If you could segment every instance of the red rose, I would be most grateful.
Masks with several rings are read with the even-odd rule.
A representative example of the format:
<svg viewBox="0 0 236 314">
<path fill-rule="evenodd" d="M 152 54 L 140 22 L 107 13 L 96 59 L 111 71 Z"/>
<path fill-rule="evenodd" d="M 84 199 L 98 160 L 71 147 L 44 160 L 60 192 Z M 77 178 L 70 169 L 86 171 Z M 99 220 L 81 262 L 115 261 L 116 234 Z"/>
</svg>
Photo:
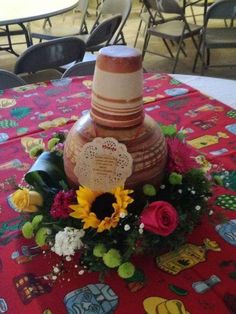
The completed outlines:
<svg viewBox="0 0 236 314">
<path fill-rule="evenodd" d="M 173 232 L 176 228 L 178 223 L 178 215 L 175 209 L 170 203 L 163 201 L 157 201 L 152 203 L 146 208 L 145 208 L 141 214 L 141 221 L 144 225 L 144 229 L 163 236 L 167 236 Z"/>
</svg>

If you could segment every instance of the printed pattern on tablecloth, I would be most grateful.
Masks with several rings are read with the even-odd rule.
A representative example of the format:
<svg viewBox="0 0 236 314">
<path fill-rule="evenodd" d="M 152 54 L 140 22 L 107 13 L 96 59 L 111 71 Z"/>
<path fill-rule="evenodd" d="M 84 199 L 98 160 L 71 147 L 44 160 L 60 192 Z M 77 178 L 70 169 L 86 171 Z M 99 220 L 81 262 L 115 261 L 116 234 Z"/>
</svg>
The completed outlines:
<svg viewBox="0 0 236 314">
<path fill-rule="evenodd" d="M 54 131 L 69 130 L 75 117 L 79 116 L 90 107 L 91 79 L 75 78 L 64 81 L 57 81 L 7 90 L 0 97 L 1 108 L 0 135 L 0 172 L 1 176 L 0 191 L 1 204 L 0 211 L 0 281 L 4 283 L 4 288 L 0 287 L 0 312 L 8 313 L 62 314 L 77 308 L 74 313 L 114 313 L 118 314 L 141 313 L 174 313 L 234 313 L 236 300 L 235 286 L 236 270 L 235 245 L 236 241 L 235 222 L 235 199 L 236 195 L 235 180 L 236 157 L 235 120 L 235 111 L 220 103 L 171 78 L 165 74 L 145 74 L 144 93 L 145 111 L 160 123 L 167 124 L 174 123 L 186 132 L 188 143 L 204 155 L 205 166 L 220 169 L 224 175 L 221 187 L 215 190 L 213 201 L 215 207 L 220 210 L 224 209 L 229 219 L 225 224 L 215 226 L 205 217 L 202 223 L 190 236 L 186 245 L 182 247 L 171 264 L 180 269 L 176 274 L 171 274 L 159 266 L 155 259 L 144 256 L 135 257 L 135 263 L 143 270 L 148 281 L 141 275 L 131 282 L 122 280 L 114 273 L 105 278 L 105 284 L 100 284 L 97 272 L 85 275 L 76 263 L 66 262 L 62 264 L 60 259 L 45 247 L 43 251 L 21 236 L 20 228 L 24 222 L 22 216 L 11 207 L 8 197 L 15 189 L 33 162 L 29 155 L 30 150 L 35 146 L 40 145 L 45 148 Z"/>
</svg>

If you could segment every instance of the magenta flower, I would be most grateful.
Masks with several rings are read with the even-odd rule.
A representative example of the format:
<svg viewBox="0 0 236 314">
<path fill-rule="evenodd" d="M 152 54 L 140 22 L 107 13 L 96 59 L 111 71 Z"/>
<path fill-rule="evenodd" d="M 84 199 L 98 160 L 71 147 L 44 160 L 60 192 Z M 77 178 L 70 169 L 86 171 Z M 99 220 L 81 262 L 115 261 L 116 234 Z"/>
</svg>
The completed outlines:
<svg viewBox="0 0 236 314">
<path fill-rule="evenodd" d="M 171 138 L 167 140 L 168 152 L 168 157 L 167 168 L 169 172 L 176 172 L 181 174 L 185 174 L 186 173 L 194 168 L 198 168 L 199 167 L 194 158 L 196 154 L 195 150 L 177 138 Z"/>
<path fill-rule="evenodd" d="M 69 217 L 69 213 L 71 213 L 71 209 L 69 208 L 69 204 L 70 205 L 76 201 L 76 194 L 74 190 L 69 190 L 71 191 L 61 191 L 57 193 L 55 197 L 52 205 L 50 211 L 51 216 L 54 218 L 67 218 Z"/>
</svg>

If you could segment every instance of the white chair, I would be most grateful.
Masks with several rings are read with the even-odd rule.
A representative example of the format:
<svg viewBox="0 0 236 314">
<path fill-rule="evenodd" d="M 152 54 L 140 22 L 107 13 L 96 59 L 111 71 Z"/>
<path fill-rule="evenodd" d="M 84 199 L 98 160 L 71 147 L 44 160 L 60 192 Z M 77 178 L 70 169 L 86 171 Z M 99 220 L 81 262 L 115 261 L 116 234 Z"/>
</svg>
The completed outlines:
<svg viewBox="0 0 236 314">
<path fill-rule="evenodd" d="M 184 41 L 189 38 L 191 38 L 197 51 L 198 48 L 195 36 L 200 34 L 202 27 L 195 24 L 188 23 L 185 17 L 185 0 L 182 7 L 179 4 L 177 0 L 143 0 L 146 6 L 150 6 L 153 1 L 157 1 L 157 7 L 161 13 L 167 13 L 176 14 L 175 20 L 167 21 L 164 22 L 151 27 L 147 30 L 144 42 L 143 50 L 142 54 L 144 58 L 146 52 L 158 55 L 173 60 L 174 62 L 172 70 L 172 73 L 176 73 L 175 72 L 179 58 L 180 51 L 182 51 L 185 55 L 185 51 L 183 49 Z M 168 56 L 159 53 L 159 51 L 150 50 L 148 49 L 149 41 L 151 37 L 159 38 L 163 40 L 165 44 L 169 54 Z M 173 54 L 168 45 L 166 41 L 170 41 L 177 44 L 177 50 L 175 55 Z"/>
<path fill-rule="evenodd" d="M 96 28 L 99 23 L 109 16 L 113 16 L 119 14 L 123 17 L 120 24 L 118 28 L 110 41 L 110 44 L 121 44 L 125 45 L 126 44 L 125 39 L 123 33 L 123 29 L 131 11 L 132 4 L 132 0 L 105 0 L 105 1 L 101 3 L 100 12 L 99 10 L 97 18 L 92 28 L 92 31 Z"/>
<path fill-rule="evenodd" d="M 86 51 L 92 52 L 92 53 L 101 49 L 101 48 L 112 44 L 111 41 L 120 25 L 122 20 L 122 16 L 119 14 L 108 18 L 104 20 L 93 29 L 92 30 L 89 34 L 76 36 L 79 38 L 83 40 L 86 46 Z"/>
</svg>

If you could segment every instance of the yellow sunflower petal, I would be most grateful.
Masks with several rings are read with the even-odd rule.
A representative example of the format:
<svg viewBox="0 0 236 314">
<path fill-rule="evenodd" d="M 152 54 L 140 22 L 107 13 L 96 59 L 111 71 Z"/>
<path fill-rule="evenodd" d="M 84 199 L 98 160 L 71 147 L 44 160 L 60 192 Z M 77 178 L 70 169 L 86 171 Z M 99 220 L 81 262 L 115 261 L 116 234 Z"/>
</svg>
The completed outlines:
<svg viewBox="0 0 236 314">
<path fill-rule="evenodd" d="M 84 223 L 84 224 L 83 228 L 86 229 L 90 227 L 95 228 L 97 228 L 100 223 L 100 221 L 96 216 L 94 213 L 91 213 L 81 221 L 85 222 Z"/>
<path fill-rule="evenodd" d="M 103 220 L 102 220 L 98 226 L 97 231 L 98 233 L 102 232 L 106 230 L 110 230 L 110 229 L 112 226 L 111 219 L 108 217 L 107 217 Z"/>
<path fill-rule="evenodd" d="M 76 191 L 77 195 L 77 199 L 79 203 L 81 201 L 85 202 L 88 202 L 90 204 L 93 202 L 97 195 L 97 193 L 93 191 L 86 187 L 80 186 L 79 190 Z"/>
<path fill-rule="evenodd" d="M 81 204 L 77 204 L 75 205 L 71 205 L 69 206 L 74 212 L 69 215 L 76 218 L 80 218 L 81 219 L 88 216 L 90 211 L 90 207 L 89 205 L 83 206 L 79 205 Z"/>
</svg>

